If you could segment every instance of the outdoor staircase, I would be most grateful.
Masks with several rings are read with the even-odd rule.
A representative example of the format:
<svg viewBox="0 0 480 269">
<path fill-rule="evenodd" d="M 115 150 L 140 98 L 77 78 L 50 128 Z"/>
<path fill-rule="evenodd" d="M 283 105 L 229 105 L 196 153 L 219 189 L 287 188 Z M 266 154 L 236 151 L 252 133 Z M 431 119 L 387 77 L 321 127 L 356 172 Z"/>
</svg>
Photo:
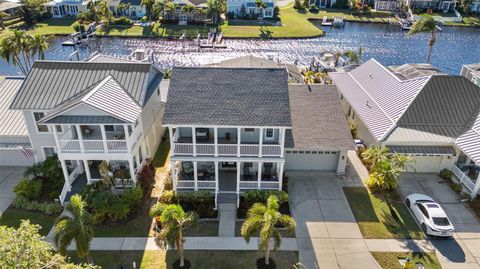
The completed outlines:
<svg viewBox="0 0 480 269">
<path fill-rule="evenodd" d="M 221 193 L 217 195 L 217 206 L 219 217 L 219 228 L 218 237 L 235 237 L 235 224 L 236 220 L 237 200 L 237 194 L 231 193 Z"/>
</svg>

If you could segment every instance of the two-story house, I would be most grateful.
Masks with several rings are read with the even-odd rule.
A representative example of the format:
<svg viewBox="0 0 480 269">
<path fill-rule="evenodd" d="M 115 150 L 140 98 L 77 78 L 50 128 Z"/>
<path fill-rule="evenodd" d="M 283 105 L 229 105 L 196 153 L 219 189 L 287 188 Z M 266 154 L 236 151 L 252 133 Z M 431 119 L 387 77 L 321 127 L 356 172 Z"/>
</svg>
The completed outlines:
<svg viewBox="0 0 480 269">
<path fill-rule="evenodd" d="M 232 14 L 236 17 L 241 18 L 248 16 L 253 16 L 253 15 L 264 18 L 273 18 L 274 14 L 274 10 L 276 5 L 275 0 L 264 0 L 265 8 L 261 8 L 257 7 L 255 0 L 227 0 L 227 14 Z"/>
<path fill-rule="evenodd" d="M 472 82 L 480 87 L 480 63 L 475 63 L 477 64 L 473 64 L 463 65 L 461 71 L 460 75 L 461 75 L 472 81 Z"/>
<path fill-rule="evenodd" d="M 332 171 L 342 174 L 345 170 L 347 150 L 352 149 L 353 144 L 335 87 L 324 85 L 319 86 L 289 85 L 286 68 L 242 68 L 210 67 L 190 68 L 173 68 L 170 81 L 163 125 L 169 129 L 171 148 L 171 162 L 173 182 L 175 191 L 184 191 L 206 189 L 214 193 L 237 197 L 241 192 L 252 189 L 281 189 L 285 170 L 315 170 Z"/>
<path fill-rule="evenodd" d="M 39 163 L 49 156 L 57 154 L 64 172 L 65 184 L 60 199 L 62 203 L 66 197 L 87 184 L 100 180 L 98 165 L 104 160 L 108 161 L 112 167 L 114 176 L 119 183 L 133 185 L 136 180 L 135 174 L 146 158 L 154 155 L 163 133 L 163 129 L 160 122 L 164 107 L 160 92 L 160 87 L 163 75 L 159 70 L 150 63 L 141 63 L 97 57 L 87 62 L 36 61 L 22 84 L 11 105 L 12 109 L 21 110 L 30 136 L 31 147 Z"/>
</svg>

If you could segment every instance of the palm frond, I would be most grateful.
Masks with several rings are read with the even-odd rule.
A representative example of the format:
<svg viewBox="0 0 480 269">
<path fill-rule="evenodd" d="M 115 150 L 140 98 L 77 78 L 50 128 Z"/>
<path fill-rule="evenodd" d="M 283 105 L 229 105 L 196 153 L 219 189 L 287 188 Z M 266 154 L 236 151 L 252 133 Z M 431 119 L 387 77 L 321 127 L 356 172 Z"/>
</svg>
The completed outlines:
<svg viewBox="0 0 480 269">
<path fill-rule="evenodd" d="M 242 236 L 247 242 L 248 243 L 251 237 L 255 235 L 257 232 L 261 230 L 263 224 L 263 220 L 262 216 L 254 215 L 250 215 L 243 223 L 241 229 L 241 234 Z"/>
<path fill-rule="evenodd" d="M 290 234 L 294 232 L 296 225 L 296 223 L 293 217 L 286 215 L 281 215 L 278 219 L 278 221 L 281 225 L 285 227 L 288 233 Z"/>
</svg>

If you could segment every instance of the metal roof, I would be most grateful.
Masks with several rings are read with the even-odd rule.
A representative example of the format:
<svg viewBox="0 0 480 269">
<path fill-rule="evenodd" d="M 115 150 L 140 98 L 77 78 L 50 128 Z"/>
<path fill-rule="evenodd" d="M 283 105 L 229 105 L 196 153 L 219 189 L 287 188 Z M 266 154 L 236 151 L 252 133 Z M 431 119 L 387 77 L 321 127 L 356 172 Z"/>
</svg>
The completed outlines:
<svg viewBox="0 0 480 269">
<path fill-rule="evenodd" d="M 458 134 L 464 129 L 464 126 L 446 126 L 424 125 L 405 125 L 401 126 L 397 126 L 385 137 L 384 141 L 388 141 L 390 143 L 394 142 L 431 143 L 453 143 Z"/>
<path fill-rule="evenodd" d="M 163 122 L 166 125 L 208 125 L 231 126 L 273 126 L 291 127 L 290 108 L 288 92 L 288 84 L 287 73 L 285 69 L 261 68 L 222 68 L 200 67 L 182 67 L 173 69 L 169 87 Z"/>
<path fill-rule="evenodd" d="M 353 141 L 341 104 L 335 85 L 289 85 L 290 106 L 292 121 L 292 131 L 287 133 L 286 140 L 286 147 L 298 149 L 326 149 L 335 150 L 354 149 Z"/>
<path fill-rule="evenodd" d="M 388 148 L 390 152 L 400 153 L 411 154 L 443 154 L 452 155 L 457 154 L 452 146 L 404 146 L 392 145 L 388 145 L 387 148 Z"/>
<path fill-rule="evenodd" d="M 31 149 L 32 147 L 30 143 L 0 143 L 0 149 L 11 149 L 26 148 Z"/>
<path fill-rule="evenodd" d="M 0 80 L 0 136 L 28 136 L 28 132 L 27 128 L 22 112 L 10 109 L 9 108 L 13 98 L 21 86 L 25 78 L 15 77 L 7 77 Z"/>
<path fill-rule="evenodd" d="M 19 3 L 17 3 L 9 1 L 1 1 L 0 4 L 0 11 L 5 11 L 10 9 L 17 8 L 23 6 L 23 4 Z"/>
<path fill-rule="evenodd" d="M 151 70 L 157 71 L 150 63 L 118 63 L 114 64 L 110 63 L 84 62 L 36 61 L 19 91 L 14 99 L 11 107 L 14 109 L 37 109 L 46 110 L 54 108 L 79 94 L 86 89 L 99 82 L 109 75 L 112 75 L 132 98 L 142 107 L 146 102 L 146 93 Z"/>
<path fill-rule="evenodd" d="M 231 68 L 235 67 L 240 68 L 277 68 L 282 66 L 278 64 L 278 63 L 272 60 L 256 57 L 249 55 L 245 56 L 244 56 L 226 60 L 216 63 L 210 65 L 210 66 L 221 67 L 227 67 Z"/>
<path fill-rule="evenodd" d="M 56 116 L 44 121 L 43 122 L 47 124 L 124 124 L 128 122 L 126 122 L 114 117 L 110 116 L 85 116 L 63 115 L 58 115 L 60 116 Z"/>
<path fill-rule="evenodd" d="M 407 63 L 409 64 L 404 64 L 400 66 L 392 66 L 388 67 L 397 77 L 403 80 L 413 79 L 416 78 L 434 75 L 435 74 L 447 74 L 442 72 L 431 64 L 415 64 Z"/>
<path fill-rule="evenodd" d="M 102 54 L 98 54 L 94 56 L 87 60 L 89 62 L 111 63 L 131 63 L 136 61 L 117 57 L 109 55 Z"/>
</svg>

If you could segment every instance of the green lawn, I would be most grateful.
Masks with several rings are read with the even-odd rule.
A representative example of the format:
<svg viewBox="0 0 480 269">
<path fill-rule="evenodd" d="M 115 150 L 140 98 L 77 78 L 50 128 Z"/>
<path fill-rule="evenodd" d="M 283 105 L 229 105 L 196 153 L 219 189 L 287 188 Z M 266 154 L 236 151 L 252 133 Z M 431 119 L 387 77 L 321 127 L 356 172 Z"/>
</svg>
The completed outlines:
<svg viewBox="0 0 480 269">
<path fill-rule="evenodd" d="M 189 237 L 214 237 L 218 236 L 219 222 L 217 221 L 198 221 L 198 222 L 191 226 L 187 228 L 184 232 L 184 236 Z"/>
<path fill-rule="evenodd" d="M 236 221 L 235 226 L 235 236 L 237 237 L 241 237 L 241 227 L 243 223 L 243 221 Z M 283 229 L 279 231 L 281 232 L 280 233 L 282 237 L 283 238 L 294 238 L 296 237 L 295 232 L 289 233 L 284 229 Z M 254 235 L 258 237 L 260 235 Z"/>
<path fill-rule="evenodd" d="M 97 35 L 102 36 L 117 36 L 140 37 L 178 37 L 185 33 L 187 37 L 192 38 L 196 38 L 199 33 L 205 38 L 208 34 L 210 28 L 206 26 L 192 25 L 187 25 L 185 26 L 169 24 L 154 23 L 154 26 L 140 26 L 136 25 L 132 26 L 117 26 L 103 27 L 97 31 Z"/>
<path fill-rule="evenodd" d="M 366 188 L 356 187 L 349 187 L 344 189 L 345 194 L 364 238 L 374 238 L 378 239 L 395 238 L 404 238 L 423 239 L 424 235 L 408 211 L 408 209 L 401 203 L 392 200 L 391 204 L 392 208 L 398 217 L 398 220 L 394 218 L 384 197 L 369 193 Z"/>
<path fill-rule="evenodd" d="M 20 224 L 21 220 L 26 219 L 30 220 L 31 223 L 40 225 L 42 227 L 40 231 L 40 235 L 46 236 L 54 225 L 55 220 L 57 216 L 50 216 L 40 213 L 18 209 L 8 208 L 0 218 L 0 226 L 7 226 L 17 228 L 21 225 Z"/>
<path fill-rule="evenodd" d="M 470 16 L 464 16 L 463 18 L 463 22 L 445 22 L 445 25 L 453 26 L 457 26 L 476 27 L 480 27 L 480 17 Z"/>
<path fill-rule="evenodd" d="M 53 18 L 37 23 L 29 32 L 34 34 L 47 35 L 67 35 L 71 34 L 75 31 L 72 26 L 75 21 L 75 18 Z"/>
<path fill-rule="evenodd" d="M 423 264 L 424 268 L 433 269 L 440 269 L 442 268 L 438 261 L 437 257 L 436 257 L 435 253 L 402 253 L 380 252 L 372 252 L 371 254 L 380 265 L 382 269 L 401 269 L 403 268 L 400 264 L 398 260 L 401 259 L 410 258 L 415 264 L 419 262 Z"/>
<path fill-rule="evenodd" d="M 173 268 L 172 263 L 178 259 L 176 251 L 91 251 L 95 264 L 99 265 L 104 269 L 116 269 L 123 265 L 123 268 L 132 268 L 132 262 L 135 261 L 137 268 L 144 269 L 168 269 Z M 185 255 L 186 259 L 190 261 L 192 269 L 243 269 L 256 268 L 256 260 L 263 256 L 256 251 L 200 251 L 186 250 Z M 291 251 L 273 251 L 272 258 L 276 263 L 278 269 L 292 269 L 294 264 L 298 263 L 298 253 Z M 71 252 L 70 254 L 73 262 L 85 262 L 77 259 L 75 253 Z"/>
</svg>

